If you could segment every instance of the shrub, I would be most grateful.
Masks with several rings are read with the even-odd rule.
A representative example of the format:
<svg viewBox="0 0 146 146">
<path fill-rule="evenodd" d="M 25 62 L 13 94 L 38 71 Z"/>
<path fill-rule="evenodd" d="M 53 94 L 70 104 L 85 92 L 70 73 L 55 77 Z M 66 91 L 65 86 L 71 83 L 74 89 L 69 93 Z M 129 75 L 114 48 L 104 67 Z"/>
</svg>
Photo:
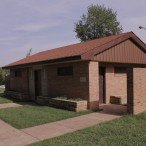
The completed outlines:
<svg viewBox="0 0 146 146">
<path fill-rule="evenodd" d="M 5 83 L 5 78 L 8 73 L 8 71 L 3 69 L 0 67 L 0 85 L 6 84 Z"/>
</svg>

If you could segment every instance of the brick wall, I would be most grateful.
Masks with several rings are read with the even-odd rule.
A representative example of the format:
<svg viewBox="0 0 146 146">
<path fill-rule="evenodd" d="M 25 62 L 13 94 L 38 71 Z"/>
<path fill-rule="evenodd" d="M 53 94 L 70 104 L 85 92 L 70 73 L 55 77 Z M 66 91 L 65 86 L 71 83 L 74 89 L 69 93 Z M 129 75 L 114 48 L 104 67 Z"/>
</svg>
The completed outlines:
<svg viewBox="0 0 146 146">
<path fill-rule="evenodd" d="M 114 71 L 114 65 L 107 65 L 106 68 L 106 103 L 109 103 L 110 101 L 110 96 L 120 96 L 121 98 L 122 105 L 123 104 L 127 104 L 127 75 L 126 73 L 122 74 L 124 73 L 120 74 L 115 74 Z"/>
<path fill-rule="evenodd" d="M 34 77 L 34 71 L 32 66 L 30 69 L 29 67 L 29 94 L 31 99 L 34 100 L 35 98 L 35 90 Z"/>
<path fill-rule="evenodd" d="M 35 92 L 34 71 L 40 69 L 41 69 L 42 73 L 41 72 L 42 80 L 42 96 L 54 97 L 61 96 L 66 96 L 72 98 L 81 98 L 88 101 L 88 108 L 93 109 L 97 109 L 99 104 L 99 69 L 98 62 L 76 62 L 72 63 L 64 63 L 53 65 L 47 65 L 33 66 L 28 69 L 22 69 L 22 76 L 21 78 L 17 78 L 14 76 L 14 72 L 15 71 L 11 70 L 11 90 L 17 91 L 20 92 L 29 92 L 31 100 L 35 98 Z M 66 67 L 69 66 L 73 66 L 73 75 L 71 76 L 58 76 L 57 72 L 57 68 L 60 67 Z"/>
<path fill-rule="evenodd" d="M 42 69 L 42 94 L 43 96 L 47 96 L 48 94 L 48 75 L 47 77 L 48 73 L 48 67 L 47 66 L 43 66 Z"/>
<path fill-rule="evenodd" d="M 21 70 L 22 74 L 22 76 L 20 77 L 15 77 L 15 70 L 11 70 L 10 73 L 10 89 L 8 90 L 10 90 L 23 93 L 28 94 L 29 93 L 28 82 L 28 68 L 24 68 L 26 69 L 18 69 Z"/>
<path fill-rule="evenodd" d="M 10 75 L 7 75 L 5 78 L 5 90 L 8 91 L 10 90 Z"/>
<path fill-rule="evenodd" d="M 90 60 L 89 67 L 89 99 L 88 108 L 94 110 L 98 109 L 99 105 L 99 63 L 97 62 L 91 62 Z"/>
<path fill-rule="evenodd" d="M 134 109 L 133 110 L 134 114 L 137 114 L 141 112 L 146 111 L 146 68 L 134 68 L 133 71 L 133 90 L 134 94 L 133 92 L 134 99 L 133 103 L 134 107 L 133 107 Z"/>
<path fill-rule="evenodd" d="M 106 103 L 109 103 L 110 101 L 110 96 L 120 96 L 122 100 L 121 99 L 122 104 L 127 104 L 127 77 L 126 73 L 124 74 L 115 74 L 114 71 L 114 65 L 107 65 L 106 68 Z"/>
<path fill-rule="evenodd" d="M 34 83 L 34 71 L 37 69 L 41 69 L 42 71 L 42 96 L 54 97 L 59 96 L 66 96 L 72 98 L 81 98 L 89 101 L 88 108 L 93 109 L 98 108 L 99 92 L 99 88 L 98 69 L 98 62 L 76 62 L 72 63 L 63 63 L 54 65 L 50 65 L 34 66 L 33 67 L 29 69 L 29 86 L 31 98 L 34 98 L 35 96 Z M 58 76 L 57 73 L 57 68 L 59 67 L 63 67 L 67 66 L 73 66 L 73 76 Z"/>
<path fill-rule="evenodd" d="M 67 63 L 55 65 L 50 65 L 45 67 L 47 71 L 46 73 L 45 73 L 47 77 L 47 88 L 48 96 L 52 97 L 61 96 L 67 96 L 73 98 L 79 98 L 88 99 L 89 95 L 88 90 L 88 62 L 79 62 L 75 63 Z M 73 66 L 73 76 L 58 76 L 57 73 L 57 68 L 60 67 L 64 67 L 66 66 Z M 42 87 L 44 88 L 46 87 Z"/>
</svg>

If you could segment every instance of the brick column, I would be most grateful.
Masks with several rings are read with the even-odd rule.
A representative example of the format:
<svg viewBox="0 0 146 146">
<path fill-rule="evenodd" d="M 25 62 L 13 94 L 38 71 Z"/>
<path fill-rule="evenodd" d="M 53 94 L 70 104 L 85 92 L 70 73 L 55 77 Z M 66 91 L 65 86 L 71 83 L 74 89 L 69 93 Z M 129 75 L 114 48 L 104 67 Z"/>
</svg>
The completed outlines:
<svg viewBox="0 0 146 146">
<path fill-rule="evenodd" d="M 134 99 L 133 104 L 134 102 L 133 110 L 133 114 L 138 114 L 142 112 L 146 111 L 146 68 L 134 68 L 133 71 L 133 87 L 134 91 L 133 89 L 134 93 L 133 92 L 134 96 Z"/>
<path fill-rule="evenodd" d="M 146 68 L 129 68 L 128 71 L 127 77 L 128 75 L 127 84 L 127 96 L 128 94 L 127 101 L 127 112 L 130 114 L 136 114 L 146 111 L 146 81 L 145 74 L 146 76 Z"/>
<path fill-rule="evenodd" d="M 46 90 L 48 90 L 47 85 L 47 67 L 45 66 L 43 66 L 42 71 L 42 96 L 47 96 L 48 95 L 48 91 Z"/>
<path fill-rule="evenodd" d="M 92 110 L 95 110 L 99 108 L 99 66 L 98 62 L 91 62 L 93 61 L 89 62 L 89 95 L 88 104 L 88 108 Z"/>
<path fill-rule="evenodd" d="M 35 100 L 35 91 L 34 78 L 34 72 L 33 68 L 29 68 L 29 90 L 30 98 L 33 100 Z"/>
</svg>

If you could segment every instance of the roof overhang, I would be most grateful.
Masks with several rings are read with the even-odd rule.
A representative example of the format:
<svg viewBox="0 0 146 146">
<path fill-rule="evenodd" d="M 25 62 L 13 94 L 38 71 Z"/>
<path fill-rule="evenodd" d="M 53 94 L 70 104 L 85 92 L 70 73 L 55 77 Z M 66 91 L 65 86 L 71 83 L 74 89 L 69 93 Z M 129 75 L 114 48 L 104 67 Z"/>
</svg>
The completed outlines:
<svg viewBox="0 0 146 146">
<path fill-rule="evenodd" d="M 63 63 L 67 62 L 76 61 L 80 61 L 81 60 L 81 56 L 80 55 L 78 56 L 74 56 L 62 58 L 49 60 L 45 61 L 35 62 L 31 63 L 23 64 L 12 66 L 5 66 L 1 68 L 3 69 L 7 69 L 18 68 L 22 67 L 22 68 L 34 65 L 48 64 L 57 63 L 61 63 L 65 62 Z"/>
</svg>

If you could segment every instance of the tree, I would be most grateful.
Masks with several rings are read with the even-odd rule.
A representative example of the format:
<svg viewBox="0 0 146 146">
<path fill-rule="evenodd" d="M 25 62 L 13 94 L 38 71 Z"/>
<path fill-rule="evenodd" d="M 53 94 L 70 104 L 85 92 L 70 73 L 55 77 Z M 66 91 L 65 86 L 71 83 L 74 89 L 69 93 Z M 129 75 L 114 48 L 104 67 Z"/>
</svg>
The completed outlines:
<svg viewBox="0 0 146 146">
<path fill-rule="evenodd" d="M 32 52 L 32 48 L 30 48 L 27 53 L 26 56 L 27 57 L 29 57 L 30 56 Z"/>
<path fill-rule="evenodd" d="M 1 85 L 5 84 L 5 78 L 8 73 L 8 71 L 7 70 L 3 70 L 0 66 L 0 85 Z"/>
<path fill-rule="evenodd" d="M 84 13 L 82 16 L 80 20 L 76 23 L 75 24 L 75 31 L 77 34 L 77 39 L 78 37 L 81 41 L 85 41 L 94 39 L 108 36 L 118 34 L 122 32 L 122 25 L 121 27 L 120 22 L 117 21 L 117 13 L 112 10 L 111 8 L 107 8 L 103 5 L 104 6 L 98 5 L 92 5 L 88 7 L 88 11 L 86 15 Z"/>
</svg>

